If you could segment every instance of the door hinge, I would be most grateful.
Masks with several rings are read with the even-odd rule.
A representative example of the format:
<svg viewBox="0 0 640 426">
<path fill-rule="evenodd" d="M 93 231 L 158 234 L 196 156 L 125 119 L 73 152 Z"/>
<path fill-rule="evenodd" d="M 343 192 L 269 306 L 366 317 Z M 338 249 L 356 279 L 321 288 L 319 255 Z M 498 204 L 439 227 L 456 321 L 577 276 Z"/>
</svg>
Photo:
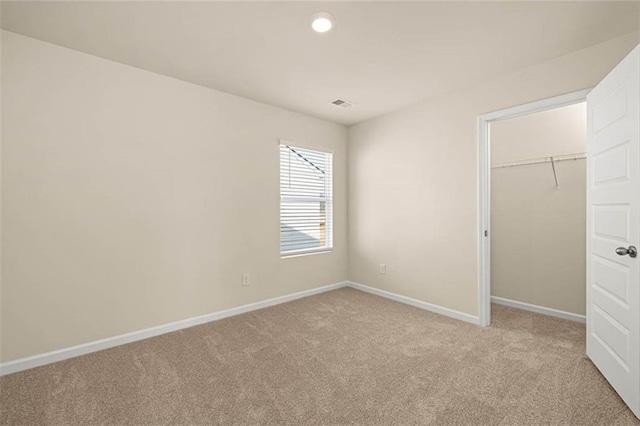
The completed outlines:
<svg viewBox="0 0 640 426">
<path fill-rule="evenodd" d="M 487 237 L 488 237 L 488 230 L 485 230 L 484 232 L 484 236 Z"/>
</svg>

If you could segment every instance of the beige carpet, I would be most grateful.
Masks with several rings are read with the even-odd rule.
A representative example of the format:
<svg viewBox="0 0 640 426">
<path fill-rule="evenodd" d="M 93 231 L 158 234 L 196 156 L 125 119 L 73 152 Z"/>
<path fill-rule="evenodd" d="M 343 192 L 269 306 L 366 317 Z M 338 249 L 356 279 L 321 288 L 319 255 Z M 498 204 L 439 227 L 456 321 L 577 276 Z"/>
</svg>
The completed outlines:
<svg viewBox="0 0 640 426">
<path fill-rule="evenodd" d="M 637 423 L 634 417 L 584 354 L 584 325 L 494 305 L 492 327 L 484 329 L 351 289 L 346 288 L 8 376 L 0 379 L 0 423 L 5 424 L 297 424 L 474 424 L 518 425 L 531 424 L 619 425 Z"/>
</svg>

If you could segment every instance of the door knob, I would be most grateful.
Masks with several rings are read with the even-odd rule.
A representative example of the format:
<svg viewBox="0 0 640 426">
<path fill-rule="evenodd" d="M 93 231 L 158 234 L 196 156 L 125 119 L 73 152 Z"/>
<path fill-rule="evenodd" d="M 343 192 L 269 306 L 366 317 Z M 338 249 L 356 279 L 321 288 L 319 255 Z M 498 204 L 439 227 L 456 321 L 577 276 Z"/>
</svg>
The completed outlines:
<svg viewBox="0 0 640 426">
<path fill-rule="evenodd" d="M 616 248 L 616 253 L 621 256 L 628 255 L 634 259 L 637 255 L 637 250 L 635 246 L 629 246 L 628 248 L 620 247 Z"/>
</svg>

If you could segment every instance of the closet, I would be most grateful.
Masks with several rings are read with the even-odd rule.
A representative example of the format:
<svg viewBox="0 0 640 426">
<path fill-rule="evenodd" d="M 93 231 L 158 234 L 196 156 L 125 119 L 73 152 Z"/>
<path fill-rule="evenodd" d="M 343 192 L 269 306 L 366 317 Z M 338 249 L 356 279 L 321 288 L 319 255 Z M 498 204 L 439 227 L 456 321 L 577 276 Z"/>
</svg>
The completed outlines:
<svg viewBox="0 0 640 426">
<path fill-rule="evenodd" d="M 586 303 L 586 105 L 583 103 L 491 123 L 491 225 L 492 233 L 491 256 L 491 290 L 492 302 L 541 311 L 548 314 L 569 313 L 579 320 L 584 317 Z"/>
</svg>

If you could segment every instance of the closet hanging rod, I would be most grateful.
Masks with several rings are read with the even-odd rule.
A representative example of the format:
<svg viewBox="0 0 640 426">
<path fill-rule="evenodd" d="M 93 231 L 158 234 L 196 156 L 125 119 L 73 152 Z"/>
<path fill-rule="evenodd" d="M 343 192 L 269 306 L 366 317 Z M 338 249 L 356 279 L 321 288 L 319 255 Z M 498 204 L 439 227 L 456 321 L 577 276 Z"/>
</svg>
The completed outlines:
<svg viewBox="0 0 640 426">
<path fill-rule="evenodd" d="M 498 164 L 491 167 L 491 169 L 512 167 L 526 165 L 539 164 L 543 163 L 565 161 L 583 159 L 587 157 L 585 152 L 580 153 L 576 153 L 553 156 L 536 158 L 505 163 Z"/>
</svg>

